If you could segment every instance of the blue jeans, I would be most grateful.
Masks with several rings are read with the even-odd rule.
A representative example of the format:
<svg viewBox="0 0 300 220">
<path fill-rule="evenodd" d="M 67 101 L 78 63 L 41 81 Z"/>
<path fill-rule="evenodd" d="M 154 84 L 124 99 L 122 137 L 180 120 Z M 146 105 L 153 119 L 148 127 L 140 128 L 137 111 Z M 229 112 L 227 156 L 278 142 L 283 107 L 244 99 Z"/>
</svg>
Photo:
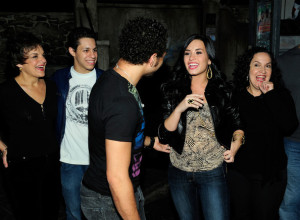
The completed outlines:
<svg viewBox="0 0 300 220">
<path fill-rule="evenodd" d="M 293 140 L 284 139 L 285 151 L 288 157 L 287 174 L 287 184 L 285 194 L 279 210 L 280 220 L 295 219 L 300 219 L 300 142 L 292 141 Z"/>
<path fill-rule="evenodd" d="M 85 217 L 89 220 L 120 220 L 122 219 L 115 207 L 113 200 L 111 196 L 107 196 L 101 195 L 101 194 L 89 189 L 82 184 L 81 189 L 81 198 L 82 202 L 81 206 Z M 135 196 L 137 207 L 141 220 L 146 220 L 144 209 L 144 197 L 140 187 L 138 187 L 136 193 L 135 191 Z"/>
<path fill-rule="evenodd" d="M 229 195 L 226 181 L 225 168 L 224 170 L 225 165 L 209 171 L 193 172 L 186 172 L 178 169 L 171 165 L 169 165 L 168 178 L 171 195 L 178 214 L 181 220 L 195 220 L 201 218 L 200 211 L 202 206 L 202 213 L 205 219 L 206 220 L 229 220 Z"/>
<path fill-rule="evenodd" d="M 66 208 L 66 212 L 67 220 L 81 220 L 81 207 L 80 192 L 81 182 L 84 174 L 88 167 L 88 165 L 76 165 L 64 163 L 62 161 L 61 166 L 61 176 L 62 192 L 65 202 Z"/>
</svg>

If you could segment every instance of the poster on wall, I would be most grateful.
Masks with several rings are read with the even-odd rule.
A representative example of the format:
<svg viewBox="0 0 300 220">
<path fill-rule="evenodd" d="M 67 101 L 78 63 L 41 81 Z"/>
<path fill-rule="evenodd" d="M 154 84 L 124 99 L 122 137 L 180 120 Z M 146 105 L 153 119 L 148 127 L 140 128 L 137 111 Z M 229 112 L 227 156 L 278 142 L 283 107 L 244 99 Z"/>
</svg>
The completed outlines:
<svg viewBox="0 0 300 220">
<path fill-rule="evenodd" d="M 257 32 L 256 39 L 256 45 L 258 46 L 265 47 L 269 49 L 270 49 L 271 39 L 271 13 L 272 5 L 271 1 L 259 1 L 261 2 L 257 2 L 257 29 L 256 34 Z"/>
</svg>

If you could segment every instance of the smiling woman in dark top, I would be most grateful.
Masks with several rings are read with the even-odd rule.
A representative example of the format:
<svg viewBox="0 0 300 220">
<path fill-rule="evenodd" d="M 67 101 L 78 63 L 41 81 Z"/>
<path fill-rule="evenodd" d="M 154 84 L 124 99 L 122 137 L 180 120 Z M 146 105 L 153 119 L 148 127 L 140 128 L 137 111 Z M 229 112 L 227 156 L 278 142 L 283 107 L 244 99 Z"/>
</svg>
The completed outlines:
<svg viewBox="0 0 300 220">
<path fill-rule="evenodd" d="M 298 124 L 294 103 L 292 98 L 288 91 L 284 88 L 279 71 L 270 52 L 264 48 L 256 47 L 247 51 L 236 60 L 236 67 L 233 74 L 233 79 L 235 90 L 234 94 L 238 104 L 241 120 L 245 129 L 246 142 L 240 149 L 235 158 L 235 163 L 229 165 L 229 183 L 231 195 L 232 213 L 232 219 L 252 219 L 269 220 L 278 219 L 278 210 L 285 190 L 286 180 L 286 157 L 283 144 L 283 137 L 291 134 Z"/>
<path fill-rule="evenodd" d="M 22 33 L 8 40 L 8 46 L 12 70 L 8 74 L 13 74 L 16 68 L 16 73 L 14 78 L 9 79 L 0 85 L 0 149 L 3 155 L 4 173 L 5 189 L 12 206 L 16 219 L 57 219 L 58 214 L 59 184 L 59 173 L 58 146 L 55 135 L 56 109 L 56 88 L 54 84 L 44 79 L 45 73 L 46 60 L 44 56 L 44 51 L 39 40 L 33 35 L 29 33 Z"/>
</svg>

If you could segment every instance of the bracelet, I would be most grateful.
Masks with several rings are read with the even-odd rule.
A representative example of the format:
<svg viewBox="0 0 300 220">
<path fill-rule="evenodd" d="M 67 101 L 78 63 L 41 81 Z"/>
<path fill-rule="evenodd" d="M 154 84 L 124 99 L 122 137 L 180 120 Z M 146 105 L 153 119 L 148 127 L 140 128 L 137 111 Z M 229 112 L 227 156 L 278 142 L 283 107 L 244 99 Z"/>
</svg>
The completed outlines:
<svg viewBox="0 0 300 220">
<path fill-rule="evenodd" d="M 149 145 L 144 147 L 144 148 L 149 149 L 153 149 L 155 141 L 155 138 L 151 136 L 150 137 L 150 144 Z"/>
<path fill-rule="evenodd" d="M 242 138 L 241 143 L 242 146 L 245 142 L 245 135 L 244 135 L 240 133 L 235 133 L 234 135 L 233 133 L 232 141 L 233 143 L 236 139 L 236 136 L 240 136 L 241 134 Z"/>
</svg>

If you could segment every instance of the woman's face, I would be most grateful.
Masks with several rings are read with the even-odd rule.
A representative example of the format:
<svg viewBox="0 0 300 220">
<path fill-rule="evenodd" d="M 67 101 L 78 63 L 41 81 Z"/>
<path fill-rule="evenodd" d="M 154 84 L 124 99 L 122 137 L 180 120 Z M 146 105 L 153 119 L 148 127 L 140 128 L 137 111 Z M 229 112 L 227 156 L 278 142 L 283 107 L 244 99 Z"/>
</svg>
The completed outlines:
<svg viewBox="0 0 300 220">
<path fill-rule="evenodd" d="M 195 39 L 189 44 L 184 53 L 184 63 L 186 68 L 188 72 L 191 76 L 195 76 L 204 73 L 206 74 L 207 69 L 209 64 L 211 64 L 211 60 L 209 58 L 204 44 L 202 40 Z"/>
<path fill-rule="evenodd" d="M 34 49 L 25 53 L 25 55 L 27 58 L 24 63 L 25 64 L 18 64 L 17 66 L 20 68 L 22 68 L 21 74 L 25 74 L 30 76 L 39 78 L 40 77 L 44 77 L 45 75 L 45 69 L 47 61 L 46 60 L 44 56 L 44 51 L 42 47 L 40 46 L 39 46 Z"/>
<path fill-rule="evenodd" d="M 269 54 L 264 52 L 259 52 L 254 55 L 250 63 L 249 76 L 249 84 L 251 89 L 259 90 L 259 85 L 263 83 L 264 82 L 266 82 L 270 81 L 271 76 L 272 72 L 272 62 L 271 58 Z"/>
</svg>

